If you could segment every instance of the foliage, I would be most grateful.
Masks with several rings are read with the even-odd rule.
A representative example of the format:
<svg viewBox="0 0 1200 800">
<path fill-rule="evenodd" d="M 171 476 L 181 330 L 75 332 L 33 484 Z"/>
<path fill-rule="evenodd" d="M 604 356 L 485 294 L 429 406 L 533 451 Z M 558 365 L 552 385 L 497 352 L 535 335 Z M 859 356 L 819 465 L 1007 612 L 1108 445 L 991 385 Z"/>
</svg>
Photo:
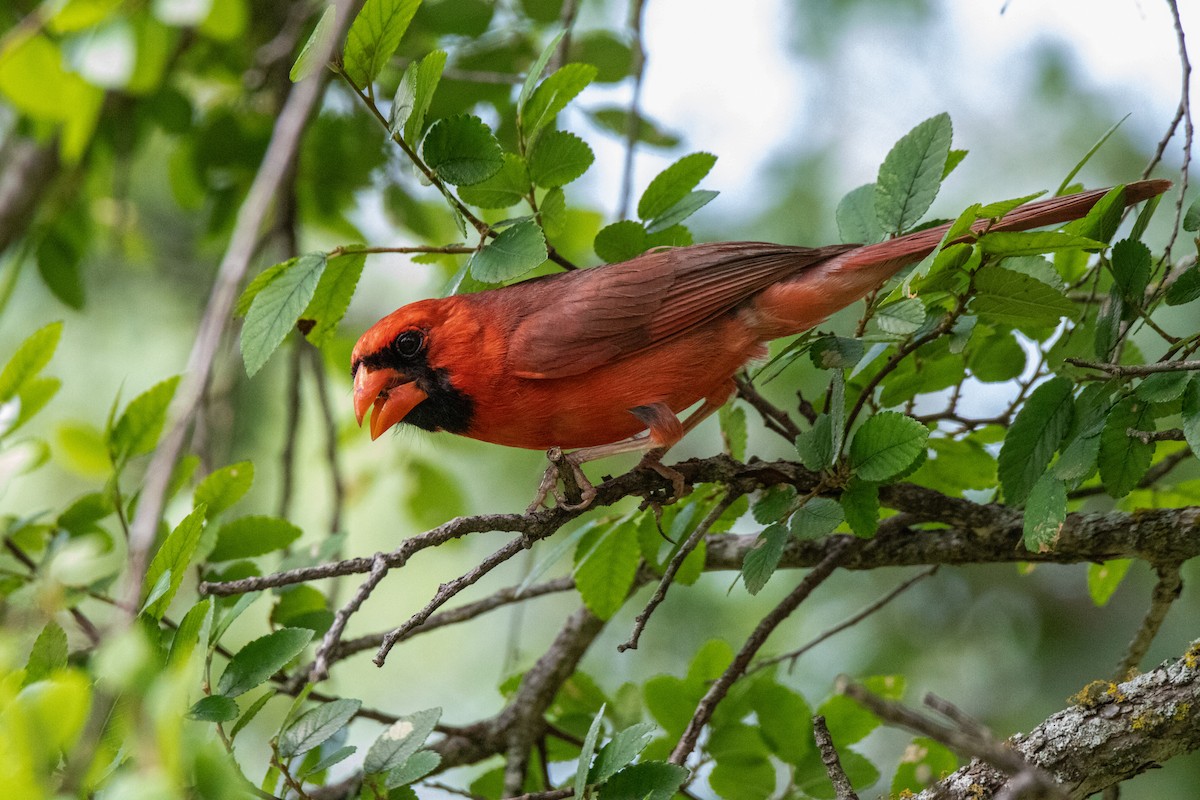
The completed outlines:
<svg viewBox="0 0 1200 800">
<path fill-rule="evenodd" d="M 44 146 L 66 176 L 20 237 L 47 290 L 73 310 L 92 302 L 82 272 L 94 185 L 112 181 L 129 155 L 168 147 L 170 202 L 202 218 L 210 246 L 227 241 L 292 80 L 332 80 L 262 247 L 274 259 L 241 289 L 238 385 L 257 391 L 285 366 L 297 396 L 302 368 L 315 377 L 329 452 L 326 464 L 296 468 L 297 409 L 291 415 L 279 513 L 237 513 L 240 504 L 263 503 L 254 481 L 279 469 L 273 456 L 215 458 L 193 418 L 187 452 L 158 476 L 148 466 L 170 438 L 188 377 L 164 377 L 131 399 L 91 397 L 108 415 L 99 425 L 61 422 L 58 445 L 93 470 L 96 486 L 37 515 L 1 517 L 7 550 L 0 574 L 0 780 L 12 796 L 310 797 L 414 798 L 452 768 L 482 762 L 483 771 L 456 787 L 477 797 L 564 790 L 608 800 L 713 795 L 729 800 L 835 797 L 810 721 L 823 714 L 850 783 L 917 793 L 957 767 L 945 744 L 920 736 L 898 762 L 885 763 L 863 744 L 882 720 L 835 690 L 804 693 L 775 658 L 744 665 L 702 718 L 708 696 L 738 661 L 715 622 L 708 642 L 666 671 L 612 686 L 577 665 L 595 632 L 630 609 L 646 583 L 680 594 L 716 565 L 718 544 L 744 544 L 728 605 L 780 592 L 802 554 L 851 537 L 860 543 L 954 527 L 972 533 L 960 509 L 1001 508 L 1021 529 L 1021 560 L 1052 559 L 1065 524 L 1086 524 L 1080 512 L 1199 505 L 1200 335 L 1171 312 L 1200 302 L 1200 270 L 1193 259 L 1176 269 L 1148 228 L 1156 199 L 1123 226 L 1124 190 L 1110 192 L 1086 218 L 1049 232 L 989 231 L 990 223 L 1032 197 L 968 205 L 930 256 L 869 297 L 855 323 L 835 322 L 778 348 L 760 375 L 790 383 L 786 409 L 747 388 L 718 415 L 726 451 L 740 467 L 760 444 L 754 414 L 785 440 L 790 464 L 771 477 L 704 481 L 665 507 L 643 476 L 590 512 L 519 585 L 487 608 L 464 606 L 462 620 L 551 591 L 572 590 L 583 608 L 540 662 L 500 686 L 510 704 L 497 717 L 466 726 L 471 703 L 444 713 L 398 687 L 383 711 L 351 681 L 323 686 L 324 674 L 368 646 L 342 637 L 349 617 L 420 550 L 487 529 L 518 531 L 506 558 L 574 521 L 449 530 L 475 478 L 418 458 L 408 462 L 407 514 L 431 528 L 386 557 L 347 559 L 339 510 L 379 476 L 343 481 L 336 452 L 350 413 L 328 402 L 349 392 L 345 376 L 325 374 L 325 359 L 343 366 L 349 345 L 344 323 L 371 255 L 412 254 L 456 292 L 469 292 L 596 260 L 614 262 L 693 242 L 693 216 L 719 196 L 706 187 L 718 156 L 701 150 L 672 158 L 638 194 L 633 218 L 601 222 L 582 190 L 600 150 L 581 118 L 650 148 L 678 145 L 643 109 L 600 108 L 582 101 L 591 85 L 629 80 L 641 58 L 619 32 L 558 32 L 560 4 L 525 0 L 509 9 L 477 0 L 366 0 L 345 33 L 305 3 L 261 15 L 242 0 L 205 3 L 71 2 L 40 8 L 0 43 L 0 93 L 19 120 L 10 134 Z M 948 177 L 964 158 L 945 112 L 917 124 L 884 155 L 875 182 L 846 193 L 833 216 L 845 242 L 872 242 L 920 228 Z M 52 475 L 43 411 L 70 379 L 50 375 L 69 318 L 41 326 L 10 351 L 0 377 L 0 492 L 29 474 Z M 72 70 L 69 54 L 105 34 L 128 42 L 134 63 L 114 86 Z M 336 497 L 330 534 L 313 543 L 320 521 L 289 506 L 292 478 L 308 469 L 329 469 Z M 385 181 L 384 208 L 416 246 L 366 245 L 355 198 Z M 1085 552 L 1089 598 L 1105 606 L 1144 552 Z M 137 573 L 131 519 L 163 476 L 166 506 L 141 575 Z M 900 669 L 859 681 L 886 700 L 906 695 Z M 442 603 L 504 560 L 497 556 L 438 590 Z M 437 600 L 396 635 L 398 641 L 456 620 L 432 617 Z M 971 411 L 965 398 L 985 384 L 1003 399 L 988 416 Z M 914 514 L 895 499 L 909 488 L 948 513 Z M 357 593 L 315 579 L 370 572 Z M 1200 218 L 1196 201 L 1167 226 L 1194 233 Z M 287 54 L 261 63 L 278 35 Z M 638 494 L 647 506 L 602 507 Z M 633 645 L 661 596 L 640 614 Z M 335 57 L 321 64 L 315 55 L 332 39 Z"/>
</svg>

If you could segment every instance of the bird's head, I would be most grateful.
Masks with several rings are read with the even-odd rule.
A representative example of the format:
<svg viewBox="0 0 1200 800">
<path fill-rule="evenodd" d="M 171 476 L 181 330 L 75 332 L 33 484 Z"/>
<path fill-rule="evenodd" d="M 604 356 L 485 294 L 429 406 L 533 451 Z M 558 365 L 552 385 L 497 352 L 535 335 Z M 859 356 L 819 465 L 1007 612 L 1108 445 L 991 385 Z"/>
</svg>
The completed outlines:
<svg viewBox="0 0 1200 800">
<path fill-rule="evenodd" d="M 356 417 L 360 425 L 373 406 L 370 424 L 371 438 L 375 439 L 398 423 L 405 422 L 427 430 L 446 430 L 460 433 L 470 424 L 471 400 L 453 386 L 447 366 L 439 363 L 439 356 L 444 349 L 440 340 L 451 335 L 453 326 L 448 324 L 454 305 L 447 300 L 427 300 L 405 306 L 383 318 L 361 336 L 352 352 L 353 401 Z"/>
</svg>

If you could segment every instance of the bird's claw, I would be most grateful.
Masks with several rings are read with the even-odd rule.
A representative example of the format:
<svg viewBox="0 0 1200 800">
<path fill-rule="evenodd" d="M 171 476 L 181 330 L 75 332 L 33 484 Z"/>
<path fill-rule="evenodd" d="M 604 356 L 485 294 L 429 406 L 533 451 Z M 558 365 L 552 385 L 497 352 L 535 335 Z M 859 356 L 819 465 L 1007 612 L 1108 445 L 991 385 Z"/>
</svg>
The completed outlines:
<svg viewBox="0 0 1200 800">
<path fill-rule="evenodd" d="M 526 513 L 531 513 L 539 508 L 546 506 L 546 498 L 552 493 L 558 507 L 572 511 L 583 510 L 590 506 L 598 493 L 571 454 L 564 454 L 560 448 L 552 447 L 546 452 L 549 463 L 544 473 L 532 503 L 528 507 Z M 560 492 L 557 485 L 561 479 L 564 491 Z"/>
<path fill-rule="evenodd" d="M 691 489 L 686 483 L 684 476 L 678 471 L 661 463 L 663 451 L 655 449 L 647 452 L 639 462 L 638 467 L 651 469 L 670 483 L 672 488 L 672 494 L 668 497 L 664 498 L 659 502 L 672 503 L 682 499 Z"/>
</svg>

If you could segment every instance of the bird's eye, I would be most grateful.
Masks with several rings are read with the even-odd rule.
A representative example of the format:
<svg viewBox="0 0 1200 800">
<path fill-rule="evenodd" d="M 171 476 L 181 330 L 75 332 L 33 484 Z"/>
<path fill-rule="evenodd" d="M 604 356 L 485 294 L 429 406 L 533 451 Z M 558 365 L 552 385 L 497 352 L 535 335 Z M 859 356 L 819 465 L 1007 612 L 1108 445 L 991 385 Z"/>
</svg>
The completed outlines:
<svg viewBox="0 0 1200 800">
<path fill-rule="evenodd" d="M 414 356 L 421 350 L 423 343 L 423 337 L 421 332 L 417 330 L 407 330 L 398 335 L 393 342 L 392 346 L 395 352 L 402 357 L 406 358 L 410 358 Z"/>
</svg>

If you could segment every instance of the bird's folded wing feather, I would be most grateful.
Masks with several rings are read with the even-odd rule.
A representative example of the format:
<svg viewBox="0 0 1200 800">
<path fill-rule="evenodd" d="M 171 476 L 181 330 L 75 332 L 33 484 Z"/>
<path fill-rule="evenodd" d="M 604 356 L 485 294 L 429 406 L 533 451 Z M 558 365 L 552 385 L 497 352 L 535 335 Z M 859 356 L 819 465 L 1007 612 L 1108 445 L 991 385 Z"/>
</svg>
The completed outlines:
<svg viewBox="0 0 1200 800">
<path fill-rule="evenodd" d="M 508 365 L 513 375 L 529 378 L 558 378 L 579 374 L 678 336 L 728 311 L 771 284 L 854 247 L 850 245 L 812 249 L 751 242 L 723 242 L 647 253 L 627 262 L 572 273 L 545 284 L 541 306 L 528 312 L 513 332 Z"/>
</svg>

